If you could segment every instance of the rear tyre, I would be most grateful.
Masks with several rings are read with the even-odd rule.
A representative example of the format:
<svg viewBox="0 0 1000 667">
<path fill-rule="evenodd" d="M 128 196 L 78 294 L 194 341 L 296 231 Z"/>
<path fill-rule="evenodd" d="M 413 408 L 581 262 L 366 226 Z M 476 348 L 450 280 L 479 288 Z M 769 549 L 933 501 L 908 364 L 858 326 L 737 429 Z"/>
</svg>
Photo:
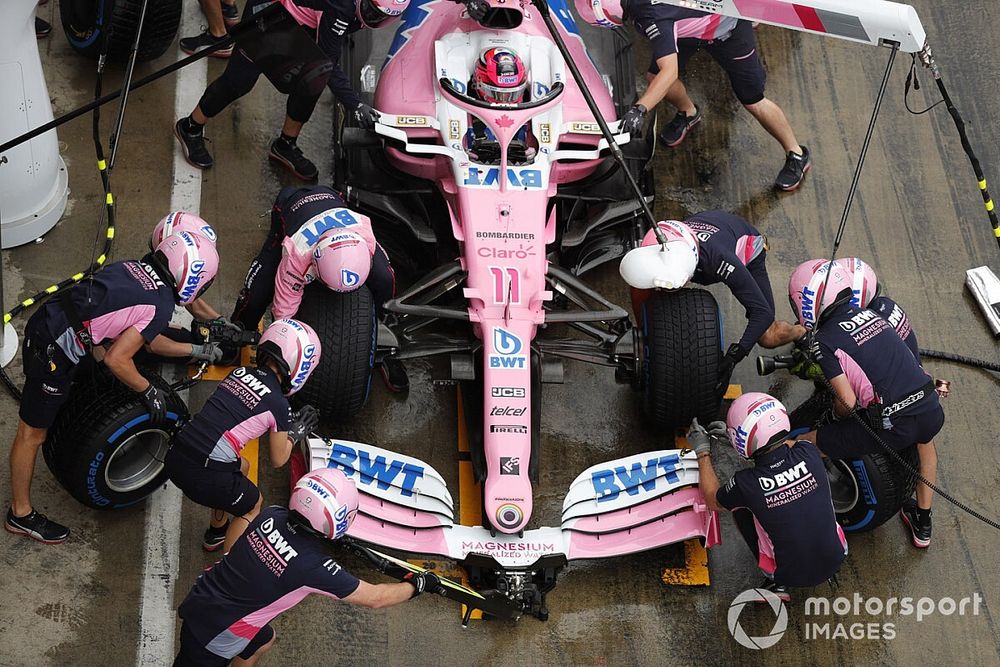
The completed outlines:
<svg viewBox="0 0 1000 667">
<path fill-rule="evenodd" d="M 890 453 L 881 451 L 854 459 L 842 460 L 825 459 L 836 516 L 838 521 L 846 532 L 867 532 L 883 524 L 898 513 L 906 499 L 912 496 L 917 481 L 915 476 L 907 470 Z M 790 414 L 792 430 L 812 429 L 823 413 L 831 405 L 831 394 L 827 388 L 818 388 L 816 393 Z M 897 453 L 915 471 L 920 466 L 916 445 Z"/>
<path fill-rule="evenodd" d="M 147 410 L 139 395 L 116 379 L 100 373 L 74 385 L 70 399 L 60 412 L 43 447 L 43 454 L 47 465 L 61 485 L 78 501 L 93 509 L 116 509 L 137 503 L 158 489 L 168 479 L 163 461 L 171 439 L 188 415 L 187 407 L 159 376 L 146 372 L 146 377 L 167 393 L 168 420 L 163 424 L 151 428 Z"/>
<path fill-rule="evenodd" d="M 644 303 L 641 316 L 644 337 L 643 352 L 644 405 L 646 413 L 655 428 L 665 430 L 686 426 L 696 417 L 703 423 L 715 420 L 722 400 L 715 392 L 722 345 L 718 306 L 714 298 L 708 291 L 700 289 L 682 289 L 675 291 L 657 291 Z"/>
<path fill-rule="evenodd" d="M 312 326 L 321 341 L 321 359 L 302 389 L 293 396 L 295 406 L 310 404 L 319 410 L 324 420 L 335 422 L 343 422 L 350 419 L 362 409 L 367 401 L 374 358 L 377 332 L 374 302 L 370 291 L 366 287 L 347 293 L 335 292 L 318 283 L 306 288 L 296 318 Z"/>
<path fill-rule="evenodd" d="M 138 23 L 142 0 L 60 0 L 60 18 L 67 39 L 74 50 L 87 57 L 97 58 L 100 54 L 106 32 L 109 38 L 108 57 L 110 61 L 125 61 L 131 52 Z M 174 40 L 179 26 L 181 14 L 181 0 L 151 0 L 148 4 L 137 56 L 138 61 L 152 60 L 162 55 Z"/>
</svg>

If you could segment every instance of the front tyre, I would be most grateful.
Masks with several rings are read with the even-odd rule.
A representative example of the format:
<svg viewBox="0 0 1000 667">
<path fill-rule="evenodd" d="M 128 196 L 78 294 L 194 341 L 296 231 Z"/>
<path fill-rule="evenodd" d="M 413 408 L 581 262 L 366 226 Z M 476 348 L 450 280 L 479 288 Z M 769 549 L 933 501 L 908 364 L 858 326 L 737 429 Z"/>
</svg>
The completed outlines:
<svg viewBox="0 0 1000 667">
<path fill-rule="evenodd" d="M 310 325 L 316 332 L 321 342 L 321 359 L 304 386 L 293 397 L 295 406 L 306 404 L 314 406 L 325 420 L 339 423 L 349 420 L 361 410 L 367 401 L 374 358 L 377 332 L 374 301 L 370 291 L 365 287 L 346 293 L 335 292 L 319 283 L 306 287 L 296 318 Z"/>
<path fill-rule="evenodd" d="M 43 447 L 43 454 L 47 465 L 61 485 L 78 501 L 93 509 L 116 509 L 137 503 L 158 489 L 168 478 L 163 462 L 172 437 L 188 414 L 186 406 L 161 377 L 146 373 L 150 380 L 168 392 L 168 421 L 154 427 L 149 424 L 149 414 L 139 395 L 115 379 L 100 375 L 74 384 L 70 399 L 60 412 Z"/>
<path fill-rule="evenodd" d="M 695 416 L 704 424 L 716 419 L 721 400 L 715 392 L 722 345 L 718 305 L 711 293 L 702 289 L 682 289 L 674 291 L 655 291 L 643 304 L 640 320 L 644 338 L 642 367 L 645 411 L 655 429 L 666 430 L 687 426 Z"/>
</svg>

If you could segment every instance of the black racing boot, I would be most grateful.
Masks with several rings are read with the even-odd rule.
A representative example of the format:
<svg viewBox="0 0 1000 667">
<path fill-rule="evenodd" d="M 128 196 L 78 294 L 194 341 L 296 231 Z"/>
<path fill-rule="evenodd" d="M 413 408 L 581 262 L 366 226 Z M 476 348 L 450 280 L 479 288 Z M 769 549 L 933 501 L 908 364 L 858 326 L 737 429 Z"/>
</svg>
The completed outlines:
<svg viewBox="0 0 1000 667">
<path fill-rule="evenodd" d="M 227 35 L 219 37 L 214 36 L 207 29 L 203 32 L 195 36 L 182 38 L 178 41 L 182 50 L 189 55 L 193 54 L 216 43 L 225 39 Z M 231 58 L 234 47 L 232 41 L 225 46 L 215 50 L 208 54 L 211 57 L 226 59 Z"/>
<path fill-rule="evenodd" d="M 68 528 L 48 519 L 45 515 L 33 510 L 28 515 L 16 518 L 11 507 L 7 512 L 4 528 L 11 534 L 22 535 L 47 544 L 60 544 L 68 538 L 70 532 Z"/>
<path fill-rule="evenodd" d="M 190 123 L 188 116 L 179 120 L 175 125 L 175 135 L 181 144 L 182 151 L 187 162 L 198 169 L 209 169 L 215 162 L 205 146 L 204 127 L 200 126 L 196 128 Z"/>
<path fill-rule="evenodd" d="M 215 552 L 223 546 L 229 525 L 229 520 L 223 526 L 219 527 L 209 526 L 206 530 L 203 537 L 203 550 L 207 552 Z"/>
<path fill-rule="evenodd" d="M 659 134 L 659 138 L 662 143 L 671 148 L 679 146 L 683 142 L 687 135 L 703 118 L 700 108 L 696 108 L 694 115 L 690 116 L 683 112 L 678 111 L 674 117 L 664 128 Z"/>
<path fill-rule="evenodd" d="M 764 580 L 758 587 L 771 593 L 777 597 L 783 602 L 787 603 L 791 600 L 791 596 L 787 587 L 777 583 L 772 579 L 769 578 Z M 753 602 L 766 603 L 769 601 L 762 597 Z"/>
<path fill-rule="evenodd" d="M 910 531 L 912 544 L 917 548 L 925 549 L 930 546 L 932 531 L 931 509 L 923 510 L 918 507 L 915 500 L 911 498 L 904 502 L 900 512 L 901 519 Z"/>
<path fill-rule="evenodd" d="M 785 163 L 778 175 L 775 182 L 775 186 L 780 189 L 788 192 L 796 190 L 800 185 L 806 172 L 811 168 L 811 160 L 809 151 L 806 146 L 801 145 L 802 155 L 792 152 L 788 152 Z"/>
<path fill-rule="evenodd" d="M 318 176 L 318 171 L 314 163 L 304 156 L 302 151 L 294 141 L 289 142 L 280 136 L 271 143 L 269 151 L 269 158 L 279 163 L 294 175 L 304 181 L 315 181 Z"/>
</svg>

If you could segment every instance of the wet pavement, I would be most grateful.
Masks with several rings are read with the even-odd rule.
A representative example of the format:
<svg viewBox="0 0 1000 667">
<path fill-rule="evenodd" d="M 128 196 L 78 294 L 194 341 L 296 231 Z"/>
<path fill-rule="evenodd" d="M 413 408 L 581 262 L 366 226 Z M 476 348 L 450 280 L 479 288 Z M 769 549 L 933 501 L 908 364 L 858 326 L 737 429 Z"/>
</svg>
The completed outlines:
<svg viewBox="0 0 1000 667">
<path fill-rule="evenodd" d="M 760 581 L 730 518 L 723 518 L 724 543 L 710 553 L 710 588 L 664 587 L 657 573 L 676 553 L 657 553 L 570 566 L 549 598 L 550 621 L 476 622 L 463 631 L 455 604 L 426 597 L 390 610 L 372 611 L 312 598 L 275 622 L 279 640 L 264 664 L 410 665 L 529 664 L 561 665 L 764 664 L 1000 664 L 1000 593 L 996 565 L 1000 534 L 936 499 L 934 545 L 924 553 L 913 550 L 896 520 L 871 533 L 852 536 L 838 591 L 803 591 L 788 608 L 788 630 L 775 647 L 753 652 L 735 643 L 726 624 L 731 600 Z M 781 150 L 736 102 L 715 63 L 704 54 L 693 59 L 687 79 L 692 96 L 705 109 L 705 120 L 679 149 L 661 149 L 656 165 L 659 214 L 676 218 L 708 208 L 727 208 L 747 217 L 770 237 L 769 270 L 781 313 L 785 313 L 783 287 L 794 264 L 829 252 L 888 51 L 763 27 L 757 33 L 768 74 L 768 96 L 783 107 L 800 139 L 813 152 L 814 168 L 797 194 L 775 194 L 770 185 L 782 162 Z M 860 255 L 877 267 L 887 293 L 905 306 L 924 347 L 995 360 L 998 348 L 963 285 L 965 269 L 1000 261 L 970 168 L 944 108 L 917 117 L 905 112 L 902 95 L 909 57 L 899 55 L 839 255 Z M 74 529 L 69 543 L 50 548 L 4 534 L 0 539 L 0 665 L 122 665 L 136 662 L 143 553 L 144 506 L 103 514 L 81 507 L 58 486 L 40 459 L 33 493 L 39 508 Z M 267 144 L 277 132 L 285 101 L 264 82 L 208 127 L 216 166 L 202 178 L 202 214 L 219 232 L 224 265 L 209 297 L 227 313 L 268 225 L 267 213 L 276 191 L 292 180 L 266 161 Z M 569 481 L 590 464 L 667 445 L 665 438 L 644 426 L 635 396 L 606 369 L 567 362 L 566 384 L 545 386 L 541 470 L 535 521 L 554 522 Z M 170 206 L 174 85 L 169 77 L 132 95 L 113 181 L 119 215 L 114 259 L 135 257 L 143 253 L 150 227 Z M 1000 188 L 1000 109 L 995 102 L 995 73 L 1000 70 L 1000 42 L 970 35 L 969 26 L 984 22 L 987 2 L 915 2 L 946 79 L 995 190 Z M 70 171 L 71 198 L 65 217 L 43 241 L 4 254 L 6 304 L 32 294 L 88 263 L 99 228 L 100 191 L 87 117 L 59 129 L 62 152 Z M 995 374 L 928 360 L 928 371 L 953 383 L 939 445 L 939 481 L 946 489 L 989 515 L 996 515 L 1000 452 L 996 447 Z M 443 473 L 451 489 L 457 489 L 455 389 L 431 384 L 443 370 L 425 362 L 411 364 L 411 392 L 404 400 L 388 395 L 377 381 L 364 415 L 337 434 L 422 458 Z M 881 615 L 807 616 L 802 602 L 807 595 L 855 597 L 981 597 L 977 615 L 887 616 Z M 90 100 L 93 64 L 73 55 L 58 29 L 40 45 L 56 116 Z M 176 601 L 213 559 L 198 547 L 207 512 L 184 501 Z M 325 96 L 300 142 L 329 180 L 331 98 Z M 745 389 L 771 391 L 794 406 L 810 388 L 780 375 L 760 379 L 746 361 L 733 378 Z M 279 502 L 287 496 L 287 473 L 261 464 L 264 499 Z M 813 623 L 865 624 L 865 638 L 815 638 Z M 727 339 L 740 334 L 744 315 L 731 296 L 714 289 L 725 312 Z M 605 267 L 588 278 L 606 295 L 625 301 L 615 267 Z M 766 634 L 775 621 L 772 612 L 746 610 L 739 620 L 749 635 Z M 2 438 L 12 438 L 17 419 L 13 400 L 0 399 Z M 914 109 L 936 99 L 930 77 L 921 69 L 922 90 L 911 94 Z M 205 383 L 191 392 L 192 408 L 205 399 L 211 387 Z M 738 465 L 734 454 L 717 457 L 726 474 Z M 139 67 L 139 76 L 169 62 L 170 55 Z M 385 579 L 347 559 L 359 574 L 377 582 Z M 223 62 L 211 61 L 209 79 L 222 72 Z M 2 465 L 0 488 L 8 489 L 8 469 Z M 113 87 L 119 74 L 113 68 L 105 87 Z M 105 131 L 115 112 L 105 107 Z M 58 16 L 54 2 L 40 12 Z M 9 367 L 19 383 L 19 362 Z"/>
</svg>

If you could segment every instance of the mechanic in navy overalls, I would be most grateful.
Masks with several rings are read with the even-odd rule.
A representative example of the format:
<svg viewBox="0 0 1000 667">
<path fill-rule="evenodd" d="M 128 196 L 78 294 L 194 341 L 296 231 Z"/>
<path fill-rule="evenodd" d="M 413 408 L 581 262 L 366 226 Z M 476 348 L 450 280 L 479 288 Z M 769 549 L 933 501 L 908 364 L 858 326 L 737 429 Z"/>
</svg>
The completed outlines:
<svg viewBox="0 0 1000 667">
<path fill-rule="evenodd" d="M 384 303 L 395 295 L 395 275 L 386 252 L 375 240 L 370 218 L 349 209 L 340 194 L 327 186 L 284 187 L 276 198 L 272 209 L 270 231 L 256 258 L 251 263 L 232 315 L 232 320 L 247 329 L 255 329 L 270 304 L 274 318 L 295 317 L 307 286 L 317 280 L 330 289 L 339 292 L 350 292 L 365 286 L 371 293 L 379 318 L 383 315 Z M 390 391 L 402 392 L 409 388 L 404 364 L 393 358 L 387 358 L 378 367 Z"/>
<path fill-rule="evenodd" d="M 766 268 L 767 241 L 764 235 L 743 218 L 724 211 L 715 210 L 697 213 L 683 221 L 663 221 L 658 223 L 669 241 L 679 241 L 691 248 L 695 260 L 688 265 L 689 272 L 682 277 L 684 284 L 689 280 L 700 285 L 725 284 L 745 309 L 748 322 L 741 339 L 731 345 L 720 363 L 716 391 L 720 395 L 726 391 L 735 366 L 749 354 L 757 343 L 766 348 L 775 348 L 801 338 L 807 332 L 802 326 L 775 319 L 774 299 Z M 638 315 L 652 290 L 632 289 L 634 312 Z M 643 246 L 657 245 L 657 239 L 650 229 L 642 241 Z"/>
<path fill-rule="evenodd" d="M 385 608 L 407 601 L 425 591 L 441 594 L 444 586 L 433 572 L 413 573 L 403 582 L 374 585 L 358 579 L 330 556 L 330 543 L 345 535 L 358 511 L 359 499 L 355 485 L 339 469 L 323 468 L 305 474 L 293 487 L 288 508 L 273 506 L 264 509 L 224 558 L 201 574 L 177 611 L 181 619 L 180 648 L 173 667 L 224 667 L 231 664 L 252 666 L 272 647 L 276 634 L 269 622 L 313 594 L 371 608 Z"/>
<path fill-rule="evenodd" d="M 826 260 L 816 259 L 798 265 L 789 281 L 789 297 L 800 323 L 815 334 L 810 352 L 834 392 L 835 400 L 817 430 L 802 437 L 814 441 L 825 456 L 848 459 L 884 450 L 871 431 L 888 447 L 898 452 L 917 444 L 921 475 L 933 484 L 936 477 L 937 457 L 933 439 L 944 425 L 944 415 L 933 380 L 924 370 L 890 323 L 871 310 L 857 308 L 851 304 L 852 277 L 838 262 L 831 266 Z M 922 549 L 930 545 L 932 489 L 921 482 L 917 484 L 916 499 L 909 499 L 904 505 L 901 517 L 910 530 L 913 545 Z"/>
<path fill-rule="evenodd" d="M 296 22 L 316 37 L 317 44 L 332 66 L 326 85 L 362 128 L 372 129 L 378 116 L 369 105 L 363 103 L 340 65 L 343 44 L 346 36 L 365 28 L 373 29 L 387 25 L 402 14 L 411 0 L 279 0 Z M 236 48 L 223 74 L 209 85 L 191 114 L 175 123 L 175 132 L 187 161 L 198 169 L 209 169 L 215 162 L 205 146 L 204 125 L 232 103 L 252 90 L 263 70 L 240 49 Z M 319 175 L 314 163 L 305 156 L 296 142 L 303 126 L 310 118 L 322 91 L 292 91 L 287 99 L 285 120 L 280 135 L 270 145 L 269 158 L 283 166 L 300 179 L 313 182 Z M 274 0 L 248 0 L 243 15 L 244 22 Z"/>
<path fill-rule="evenodd" d="M 646 91 L 622 117 L 621 129 L 634 134 L 641 133 L 646 117 L 664 98 L 677 109 L 677 114 L 660 133 L 659 141 L 676 148 L 702 117 L 702 110 L 693 103 L 680 79 L 691 56 L 703 48 L 725 70 L 736 97 L 768 133 L 776 139 L 786 154 L 785 163 L 775 181 L 776 187 L 786 191 L 797 190 L 810 166 L 810 154 L 806 147 L 799 144 L 785 115 L 779 106 L 765 96 L 766 74 L 760 61 L 754 31 L 748 21 L 676 6 L 652 0 L 578 0 L 577 7 L 584 19 L 595 25 L 603 27 L 621 26 L 624 20 L 631 18 L 638 33 L 645 36 L 650 42 L 653 57 L 646 76 L 649 83 Z"/>
<path fill-rule="evenodd" d="M 139 261 L 124 261 L 106 265 L 91 276 L 44 303 L 26 323 L 21 354 L 25 377 L 20 404 L 18 428 L 10 453 L 12 504 L 6 515 L 5 530 L 49 544 L 65 542 L 70 530 L 36 511 L 29 496 L 37 452 L 66 401 L 80 365 L 95 355 L 119 381 L 140 394 L 150 414 L 150 425 L 160 424 L 166 417 L 167 393 L 145 378 L 134 365 L 133 356 L 168 328 L 175 304 L 190 305 L 212 284 L 219 264 L 215 246 L 206 237 L 182 231 L 165 237 L 155 250 Z"/>
<path fill-rule="evenodd" d="M 305 406 L 293 415 L 287 397 L 299 390 L 320 361 L 322 346 L 311 327 L 298 321 L 285 319 L 273 322 L 262 335 L 256 348 L 256 367 L 238 366 L 221 382 L 200 411 L 175 437 L 165 459 L 165 466 L 171 480 L 188 498 L 212 510 L 209 527 L 204 534 L 203 549 L 210 552 L 222 547 L 227 550 L 260 512 L 262 499 L 259 489 L 247 476 L 248 463 L 240 454 L 248 442 L 268 433 L 269 461 L 277 469 L 289 460 L 293 446 L 307 437 L 318 424 L 318 413 L 310 406 Z M 231 523 L 227 519 L 227 513 L 235 518 Z"/>
<path fill-rule="evenodd" d="M 768 579 L 760 586 L 785 601 L 790 599 L 788 588 L 815 586 L 834 577 L 847 553 L 847 543 L 842 529 L 836 520 L 828 477 L 820 452 L 812 442 L 789 439 L 790 423 L 784 405 L 767 394 L 752 391 L 737 398 L 728 411 L 726 423 L 713 421 L 706 430 L 695 419 L 687 435 L 689 446 L 697 453 L 699 468 L 699 486 L 710 510 L 730 510 L 739 529 Z M 728 441 L 741 457 L 753 461 L 753 467 L 737 471 L 722 489 L 711 461 L 711 440 Z"/>
</svg>

